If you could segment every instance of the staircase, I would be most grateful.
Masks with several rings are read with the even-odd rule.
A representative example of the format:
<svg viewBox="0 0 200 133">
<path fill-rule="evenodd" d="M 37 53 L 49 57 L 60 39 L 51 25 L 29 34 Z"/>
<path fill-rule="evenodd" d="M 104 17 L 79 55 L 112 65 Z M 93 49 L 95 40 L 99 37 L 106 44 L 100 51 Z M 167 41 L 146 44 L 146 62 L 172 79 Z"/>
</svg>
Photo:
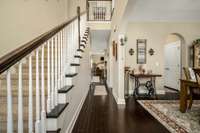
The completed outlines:
<svg viewBox="0 0 200 133">
<path fill-rule="evenodd" d="M 89 36 L 89 28 L 86 28 L 86 14 L 80 14 L 79 10 L 78 16 L 44 34 L 20 48 L 12 52 L 0 59 L 0 103 L 1 107 L 0 112 L 0 133 L 33 133 L 31 132 L 39 133 L 50 132 L 48 133 L 62 132 L 62 128 L 60 123 L 63 123 L 65 118 L 66 109 L 70 103 L 67 99 L 67 93 L 74 89 L 73 78 L 77 76 L 78 72 L 77 67 L 81 65 L 79 60 L 81 59 L 88 42 Z"/>
</svg>

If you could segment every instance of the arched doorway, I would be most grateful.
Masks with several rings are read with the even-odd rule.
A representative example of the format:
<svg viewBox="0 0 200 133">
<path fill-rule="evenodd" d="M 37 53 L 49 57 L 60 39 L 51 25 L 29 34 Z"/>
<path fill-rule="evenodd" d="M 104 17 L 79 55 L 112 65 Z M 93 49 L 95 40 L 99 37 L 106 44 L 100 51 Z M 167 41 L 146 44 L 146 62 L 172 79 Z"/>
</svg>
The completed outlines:
<svg viewBox="0 0 200 133">
<path fill-rule="evenodd" d="M 165 87 L 173 89 L 180 90 L 180 79 L 182 76 L 182 67 L 185 63 L 185 51 L 184 53 L 185 45 L 185 41 L 182 35 L 181 35 L 177 33 L 172 33 L 167 36 L 166 41 L 164 48 L 164 61 L 165 67 L 164 65 L 165 70 L 164 71 L 164 83 Z"/>
</svg>

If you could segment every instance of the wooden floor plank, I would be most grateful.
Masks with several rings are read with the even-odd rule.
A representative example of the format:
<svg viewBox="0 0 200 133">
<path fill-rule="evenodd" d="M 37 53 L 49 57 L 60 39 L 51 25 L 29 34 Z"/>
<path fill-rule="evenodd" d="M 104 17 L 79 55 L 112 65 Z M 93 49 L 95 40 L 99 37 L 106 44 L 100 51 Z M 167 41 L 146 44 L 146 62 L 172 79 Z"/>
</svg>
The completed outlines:
<svg viewBox="0 0 200 133">
<path fill-rule="evenodd" d="M 91 89 L 88 94 L 88 95 L 77 120 L 73 130 L 73 133 L 169 133 L 169 131 L 146 111 L 143 108 L 143 107 L 139 105 L 133 97 L 126 99 L 126 106 L 118 106 L 115 101 L 114 98 L 110 92 L 107 96 L 95 96 L 93 95 L 94 91 L 95 90 Z M 176 93 L 172 93 L 168 94 L 164 95 L 158 96 L 158 99 L 178 99 L 178 94 Z"/>
</svg>

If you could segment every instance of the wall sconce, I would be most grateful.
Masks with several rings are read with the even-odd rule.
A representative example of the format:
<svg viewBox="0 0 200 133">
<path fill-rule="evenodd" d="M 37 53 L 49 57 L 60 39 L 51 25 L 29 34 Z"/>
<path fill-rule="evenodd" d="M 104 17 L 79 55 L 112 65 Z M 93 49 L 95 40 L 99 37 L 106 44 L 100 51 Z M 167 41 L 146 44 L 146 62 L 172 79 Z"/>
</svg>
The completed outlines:
<svg viewBox="0 0 200 133">
<path fill-rule="evenodd" d="M 154 49 L 150 48 L 148 52 L 149 52 L 150 56 L 154 55 L 155 52 Z"/>
<path fill-rule="evenodd" d="M 125 35 L 125 37 L 120 39 L 121 45 L 122 46 L 124 46 L 127 41 L 127 37 Z"/>
<path fill-rule="evenodd" d="M 135 51 L 131 48 L 129 51 L 129 54 L 132 56 L 133 55 Z"/>
</svg>

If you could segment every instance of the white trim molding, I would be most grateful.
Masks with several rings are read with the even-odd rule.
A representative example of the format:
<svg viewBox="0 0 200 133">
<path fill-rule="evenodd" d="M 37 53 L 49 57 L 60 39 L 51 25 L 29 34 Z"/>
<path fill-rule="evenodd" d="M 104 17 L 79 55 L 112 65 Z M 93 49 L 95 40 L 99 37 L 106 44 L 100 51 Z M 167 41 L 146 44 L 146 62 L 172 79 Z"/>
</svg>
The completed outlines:
<svg viewBox="0 0 200 133">
<path fill-rule="evenodd" d="M 87 92 L 84 97 L 83 95 L 83 98 L 81 100 L 81 102 L 80 102 L 78 107 L 74 114 L 70 123 L 66 131 L 66 133 L 71 133 L 75 124 L 77 119 L 79 115 L 85 100 L 88 94 Z"/>
<path fill-rule="evenodd" d="M 115 92 L 113 90 L 113 95 L 115 100 L 118 105 L 125 105 L 126 103 L 125 104 L 125 99 L 121 99 L 117 96 Z"/>
<path fill-rule="evenodd" d="M 166 93 L 164 89 L 156 89 L 156 94 L 162 94 L 160 95 L 164 94 L 163 95 Z M 129 94 L 133 94 L 133 89 L 129 89 Z M 142 89 L 138 92 L 142 93 L 146 93 L 146 91 Z"/>
</svg>

